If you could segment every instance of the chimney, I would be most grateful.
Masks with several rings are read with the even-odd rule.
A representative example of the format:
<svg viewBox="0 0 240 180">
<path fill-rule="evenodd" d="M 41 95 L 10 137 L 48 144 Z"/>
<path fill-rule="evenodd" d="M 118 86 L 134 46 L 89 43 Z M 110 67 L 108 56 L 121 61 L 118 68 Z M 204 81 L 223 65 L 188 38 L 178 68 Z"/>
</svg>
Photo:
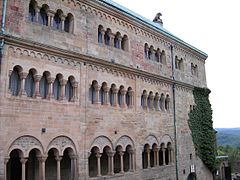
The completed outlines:
<svg viewBox="0 0 240 180">
<path fill-rule="evenodd" d="M 158 12 L 153 20 L 153 22 L 160 24 L 162 26 L 163 26 L 163 22 L 161 18 L 162 15 L 159 11 L 159 14 Z"/>
</svg>

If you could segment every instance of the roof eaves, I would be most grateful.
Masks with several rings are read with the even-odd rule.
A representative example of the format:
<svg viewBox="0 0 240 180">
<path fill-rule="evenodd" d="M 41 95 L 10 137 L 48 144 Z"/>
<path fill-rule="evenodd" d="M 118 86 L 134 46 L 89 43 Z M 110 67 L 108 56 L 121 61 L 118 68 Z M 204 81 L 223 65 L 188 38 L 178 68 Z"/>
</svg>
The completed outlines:
<svg viewBox="0 0 240 180">
<path fill-rule="evenodd" d="M 111 0 L 96 0 L 98 1 L 104 5 L 107 6 L 105 5 L 112 7 L 121 11 L 125 14 L 136 20 L 141 22 L 150 27 L 160 32 L 173 40 L 177 41 L 177 42 L 182 44 L 199 53 L 207 58 L 208 56 L 206 53 L 187 43 L 171 33 L 158 24 L 153 22 L 146 18 L 132 11 L 117 3 Z"/>
</svg>

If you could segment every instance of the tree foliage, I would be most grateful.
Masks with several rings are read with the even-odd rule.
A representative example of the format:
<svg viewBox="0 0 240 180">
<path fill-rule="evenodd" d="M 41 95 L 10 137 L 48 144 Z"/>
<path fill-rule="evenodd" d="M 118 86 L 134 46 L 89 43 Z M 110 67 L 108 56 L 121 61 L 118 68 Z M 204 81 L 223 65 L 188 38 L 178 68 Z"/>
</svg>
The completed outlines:
<svg viewBox="0 0 240 180">
<path fill-rule="evenodd" d="M 215 130 L 213 129 L 212 114 L 211 103 L 210 105 L 209 98 L 210 90 L 206 88 L 200 88 L 196 87 L 195 89 L 194 87 L 193 93 L 195 101 L 196 106 L 194 108 L 189 114 L 189 126 L 191 130 L 191 134 L 193 139 L 193 141 L 197 155 L 201 158 L 204 164 L 208 167 L 210 171 L 214 171 L 216 167 L 216 139 Z"/>
</svg>

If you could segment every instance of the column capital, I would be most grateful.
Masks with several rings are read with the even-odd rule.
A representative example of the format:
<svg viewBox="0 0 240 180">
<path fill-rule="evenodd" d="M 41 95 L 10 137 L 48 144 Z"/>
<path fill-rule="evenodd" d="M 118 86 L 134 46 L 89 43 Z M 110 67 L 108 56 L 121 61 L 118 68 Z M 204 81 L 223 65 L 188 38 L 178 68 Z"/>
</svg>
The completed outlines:
<svg viewBox="0 0 240 180">
<path fill-rule="evenodd" d="M 121 89 L 120 91 L 121 95 L 126 95 L 127 91 L 125 89 Z"/>
<path fill-rule="evenodd" d="M 21 158 L 20 161 L 22 164 L 26 164 L 26 163 L 28 159 L 26 158 Z"/>
<path fill-rule="evenodd" d="M 154 152 L 158 152 L 159 150 L 160 149 L 156 147 L 153 149 Z"/>
<path fill-rule="evenodd" d="M 116 88 L 112 88 L 112 92 L 115 94 L 117 94 L 119 89 L 115 87 Z"/>
<path fill-rule="evenodd" d="M 79 87 L 78 86 L 78 82 L 74 81 L 73 83 L 72 81 L 72 86 L 75 88 Z"/>
<path fill-rule="evenodd" d="M 5 157 L 4 160 L 4 164 L 7 164 L 10 158 L 11 157 Z"/>
<path fill-rule="evenodd" d="M 47 77 L 47 82 L 50 84 L 54 82 L 55 80 L 55 78 L 49 77 Z"/>
<path fill-rule="evenodd" d="M 134 91 L 133 90 L 129 90 L 128 92 L 129 96 L 133 96 L 134 95 Z"/>
<path fill-rule="evenodd" d="M 26 78 L 28 74 L 27 72 L 20 72 L 20 79 L 26 79 Z"/>
<path fill-rule="evenodd" d="M 45 162 L 46 161 L 48 156 L 37 156 L 38 161 L 41 162 Z"/>
<path fill-rule="evenodd" d="M 77 159 L 77 155 L 71 155 L 69 156 L 71 160 L 72 158 L 73 160 Z"/>
<path fill-rule="evenodd" d="M 147 99 L 148 95 L 147 93 L 144 93 L 143 96 L 144 99 Z"/>
<path fill-rule="evenodd" d="M 94 155 L 98 158 L 101 158 L 102 154 L 100 153 L 96 153 L 96 155 Z"/>
<path fill-rule="evenodd" d="M 109 151 L 108 153 L 107 151 L 107 156 L 112 157 L 114 156 L 115 152 L 116 151 Z"/>
<path fill-rule="evenodd" d="M 34 75 L 34 80 L 38 82 L 41 80 L 42 75 L 36 75 L 38 74 Z"/>
<path fill-rule="evenodd" d="M 62 159 L 62 157 L 60 156 L 56 156 L 55 159 L 57 161 L 61 161 Z"/>
<path fill-rule="evenodd" d="M 122 156 L 124 155 L 124 152 L 123 151 L 119 151 L 119 155 Z"/>
<path fill-rule="evenodd" d="M 158 102 L 160 99 L 160 95 L 158 93 L 155 97 L 155 98 Z"/>
<path fill-rule="evenodd" d="M 104 86 L 103 89 L 104 92 L 109 92 L 109 90 L 110 88 L 106 86 Z"/>
<path fill-rule="evenodd" d="M 152 100 L 154 99 L 154 95 L 152 94 L 151 93 L 148 97 Z"/>
<path fill-rule="evenodd" d="M 94 84 L 93 87 L 95 91 L 99 91 L 101 88 L 101 86 L 97 84 Z"/>
<path fill-rule="evenodd" d="M 60 85 L 63 86 L 65 86 L 67 84 L 67 80 L 63 79 L 60 80 Z"/>
</svg>

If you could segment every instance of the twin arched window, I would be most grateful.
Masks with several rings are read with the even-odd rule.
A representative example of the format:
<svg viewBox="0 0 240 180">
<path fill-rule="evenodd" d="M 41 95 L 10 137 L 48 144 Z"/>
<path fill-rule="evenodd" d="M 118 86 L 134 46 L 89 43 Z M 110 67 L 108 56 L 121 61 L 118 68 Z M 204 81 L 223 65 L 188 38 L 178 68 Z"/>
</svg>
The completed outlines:
<svg viewBox="0 0 240 180">
<path fill-rule="evenodd" d="M 147 59 L 158 62 L 162 64 L 166 64 L 166 55 L 164 50 L 160 51 L 159 47 L 156 51 L 153 46 L 151 46 L 149 47 L 147 43 L 145 43 L 144 48 L 144 55 L 145 59 Z"/>
<path fill-rule="evenodd" d="M 12 95 L 14 96 L 18 96 L 20 92 L 21 85 L 20 74 L 22 70 L 20 67 L 16 66 L 11 73 L 9 83 L 9 90 L 10 90 Z"/>
<path fill-rule="evenodd" d="M 61 30 L 69 33 L 73 33 L 73 31 L 74 25 L 73 27 L 74 20 L 73 15 L 70 13 L 66 16 L 65 17 L 62 11 L 63 10 L 58 9 L 54 15 L 48 14 L 50 8 L 49 7 L 47 4 L 42 5 L 42 6 L 39 10 L 37 4 L 38 3 L 34 0 L 31 0 L 29 6 L 29 13 L 28 18 L 29 16 L 29 21 L 35 22 L 45 26 L 53 26 L 53 28 L 57 30 Z M 52 18 L 53 22 L 52 23 L 48 22 L 51 21 Z"/>
</svg>

